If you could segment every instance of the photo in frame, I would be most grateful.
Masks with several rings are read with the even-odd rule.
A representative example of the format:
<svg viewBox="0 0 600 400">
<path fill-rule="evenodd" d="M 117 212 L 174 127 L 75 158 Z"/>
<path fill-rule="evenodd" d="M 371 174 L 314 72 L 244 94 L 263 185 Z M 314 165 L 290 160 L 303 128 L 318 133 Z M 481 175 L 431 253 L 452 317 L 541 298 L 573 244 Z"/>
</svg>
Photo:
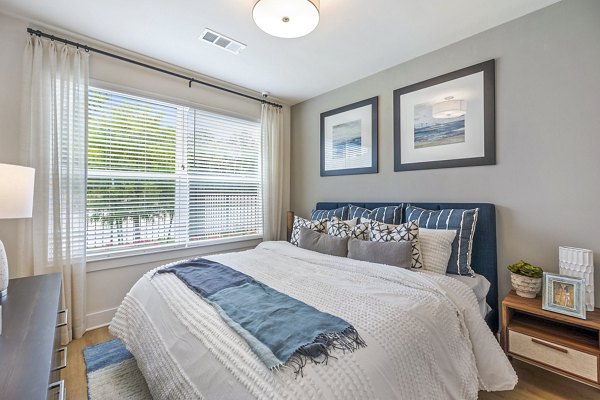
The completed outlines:
<svg viewBox="0 0 600 400">
<path fill-rule="evenodd" d="M 544 272 L 543 276 L 542 309 L 582 319 L 586 319 L 585 293 L 585 278 L 575 278 L 557 274 L 548 273 Z"/>
<path fill-rule="evenodd" d="M 320 117 L 320 176 L 331 176 L 378 173 L 378 96 L 362 101 L 322 113 Z"/>
<path fill-rule="evenodd" d="M 395 90 L 393 94 L 394 110 L 394 171 L 400 171 L 484 165 L 492 165 L 496 163 L 495 156 L 495 60 L 490 60 L 485 62 Z"/>
</svg>

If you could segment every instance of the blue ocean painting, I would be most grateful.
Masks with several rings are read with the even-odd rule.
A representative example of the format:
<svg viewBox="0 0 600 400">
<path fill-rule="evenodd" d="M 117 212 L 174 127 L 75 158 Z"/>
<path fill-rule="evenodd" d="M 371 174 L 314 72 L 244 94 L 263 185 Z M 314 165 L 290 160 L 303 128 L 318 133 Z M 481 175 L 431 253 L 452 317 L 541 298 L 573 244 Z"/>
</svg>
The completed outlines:
<svg viewBox="0 0 600 400">
<path fill-rule="evenodd" d="M 458 117 L 437 119 L 432 117 L 432 106 L 428 104 L 419 104 L 414 107 L 414 149 L 460 143 L 465 142 L 465 115 Z"/>
<path fill-rule="evenodd" d="M 355 120 L 333 126 L 332 133 L 332 159 L 346 159 L 355 157 L 363 153 L 362 145 L 361 120 Z"/>
</svg>

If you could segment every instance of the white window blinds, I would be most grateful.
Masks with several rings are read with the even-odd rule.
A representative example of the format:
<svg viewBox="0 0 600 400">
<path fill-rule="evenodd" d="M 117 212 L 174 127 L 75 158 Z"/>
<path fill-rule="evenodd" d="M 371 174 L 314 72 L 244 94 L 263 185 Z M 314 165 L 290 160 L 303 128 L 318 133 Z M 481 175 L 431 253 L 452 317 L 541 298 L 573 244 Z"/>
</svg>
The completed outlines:
<svg viewBox="0 0 600 400">
<path fill-rule="evenodd" d="M 88 170 L 87 193 L 87 256 L 107 257 L 130 252 L 192 246 L 210 240 L 224 240 L 230 238 L 257 236 L 262 234 L 261 163 L 261 137 L 259 123 L 182 106 L 132 96 L 96 88 L 90 88 L 88 99 Z"/>
</svg>

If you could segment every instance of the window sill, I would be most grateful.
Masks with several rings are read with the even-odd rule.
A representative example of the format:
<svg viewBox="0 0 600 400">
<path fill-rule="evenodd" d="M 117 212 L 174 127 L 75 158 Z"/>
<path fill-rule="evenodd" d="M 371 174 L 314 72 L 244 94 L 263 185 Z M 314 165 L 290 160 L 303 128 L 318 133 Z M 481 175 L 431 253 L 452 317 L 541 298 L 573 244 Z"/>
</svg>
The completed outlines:
<svg viewBox="0 0 600 400">
<path fill-rule="evenodd" d="M 127 253 L 114 255 L 108 258 L 89 258 L 86 264 L 86 272 L 94 272 L 111 269 L 134 266 L 135 265 L 163 263 L 164 264 L 178 260 L 223 252 L 237 251 L 254 248 L 262 242 L 262 235 L 253 236 L 214 241 L 208 241 L 184 248 L 164 248 L 154 250 L 150 249 L 144 252 Z"/>
</svg>

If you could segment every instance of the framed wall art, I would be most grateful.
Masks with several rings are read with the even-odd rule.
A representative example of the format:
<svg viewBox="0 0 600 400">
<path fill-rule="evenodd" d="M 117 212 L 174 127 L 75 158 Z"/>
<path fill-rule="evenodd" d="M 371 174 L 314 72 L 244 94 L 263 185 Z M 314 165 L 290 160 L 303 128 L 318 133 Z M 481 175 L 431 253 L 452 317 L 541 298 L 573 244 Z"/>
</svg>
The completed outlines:
<svg viewBox="0 0 600 400">
<path fill-rule="evenodd" d="M 583 319 L 586 319 L 585 290 L 585 278 L 576 278 L 544 272 L 543 279 L 543 300 L 542 309 Z"/>
<path fill-rule="evenodd" d="M 495 60 L 489 61 L 395 90 L 393 95 L 394 103 L 394 171 L 400 171 L 485 165 L 495 164 Z"/>
<path fill-rule="evenodd" d="M 377 173 L 378 169 L 378 98 L 374 97 L 362 101 L 322 113 L 320 117 L 320 176 L 330 176 Z"/>
</svg>

